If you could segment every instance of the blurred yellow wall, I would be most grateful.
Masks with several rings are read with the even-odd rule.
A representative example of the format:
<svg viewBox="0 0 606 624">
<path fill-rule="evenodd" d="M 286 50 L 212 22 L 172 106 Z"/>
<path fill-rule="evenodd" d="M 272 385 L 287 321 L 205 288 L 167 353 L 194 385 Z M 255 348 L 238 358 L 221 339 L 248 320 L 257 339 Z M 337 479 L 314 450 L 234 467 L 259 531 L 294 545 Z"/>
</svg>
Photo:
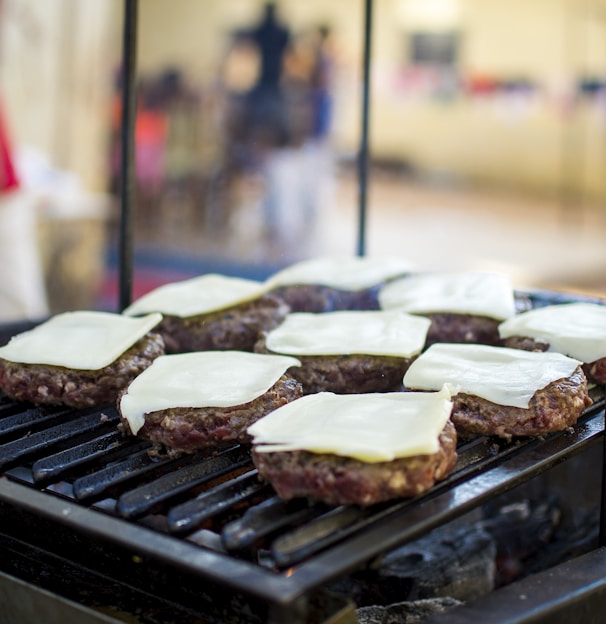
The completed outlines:
<svg viewBox="0 0 606 624">
<path fill-rule="evenodd" d="M 402 160 L 424 173 L 549 193 L 571 186 L 598 200 L 606 191 L 606 105 L 604 97 L 575 102 L 572 88 L 577 78 L 606 76 L 606 0 L 374 0 L 371 121 L 371 150 L 374 157 Z M 5 0 L 0 83 L 17 139 L 40 146 L 53 157 L 58 166 L 78 171 L 93 190 L 103 189 L 107 174 L 107 150 L 112 75 L 118 66 L 121 50 L 122 0 Z M 168 67 L 179 67 L 193 86 L 205 89 L 215 79 L 231 30 L 254 23 L 264 0 L 140 0 L 138 64 L 141 75 L 157 74 Z M 295 33 L 325 22 L 332 26 L 336 43 L 334 145 L 342 154 L 354 154 L 359 145 L 363 19 L 363 0 L 278 0 L 279 11 Z M 458 72 L 465 79 L 484 75 L 501 80 L 524 79 L 534 82 L 539 88 L 529 97 L 502 93 L 473 98 L 465 90 L 420 88 L 406 81 L 410 68 L 407 41 L 410 32 L 456 30 L 462 34 Z"/>
<path fill-rule="evenodd" d="M 605 192 L 606 139 L 604 135 L 606 104 L 599 99 L 575 104 L 572 88 L 575 80 L 586 75 L 606 75 L 606 0 L 375 0 L 372 57 L 371 148 L 373 156 L 404 160 L 424 172 L 443 174 L 466 181 L 495 184 L 547 193 L 559 192 L 564 187 L 577 187 L 590 197 L 598 197 Z M 253 23 L 263 1 L 237 0 L 194 2 L 187 0 L 147 0 L 141 6 L 140 69 L 146 73 L 170 64 L 181 66 L 194 80 L 207 81 L 219 64 L 229 30 Z M 341 152 L 353 153 L 358 148 L 360 123 L 361 55 L 363 2 L 350 0 L 282 0 L 277 7 L 295 32 L 323 22 L 332 24 L 340 53 L 335 88 L 334 143 Z M 408 63 L 406 43 L 407 32 L 456 30 L 463 33 L 459 69 L 462 77 L 487 76 L 502 80 L 525 79 L 538 85 L 533 95 L 495 94 L 474 98 L 460 91 L 443 96 L 404 87 L 401 80 Z"/>
</svg>

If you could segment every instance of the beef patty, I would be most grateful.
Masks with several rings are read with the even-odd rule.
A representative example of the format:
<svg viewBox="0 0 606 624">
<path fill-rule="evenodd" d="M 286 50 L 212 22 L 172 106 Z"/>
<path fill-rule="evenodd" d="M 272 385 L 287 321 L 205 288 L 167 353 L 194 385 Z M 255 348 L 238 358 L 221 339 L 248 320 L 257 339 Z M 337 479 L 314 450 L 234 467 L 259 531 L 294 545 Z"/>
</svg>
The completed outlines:
<svg viewBox="0 0 606 624">
<path fill-rule="evenodd" d="M 91 407 L 115 402 L 120 393 L 129 385 L 131 381 L 150 365 L 156 357 L 164 354 L 165 345 L 161 335 L 153 331 L 143 337 L 111 364 L 99 370 L 82 370 L 42 364 L 26 364 L 0 359 L 0 388 L 11 398 L 22 401 L 27 401 L 37 404 L 62 404 L 76 408 Z"/>
<path fill-rule="evenodd" d="M 159 410 L 145 414 L 145 423 L 136 436 L 150 441 L 155 445 L 151 455 L 163 455 L 176 456 L 212 447 L 220 447 L 237 443 L 249 443 L 251 439 L 246 429 L 257 420 L 277 408 L 303 395 L 301 385 L 289 375 L 283 375 L 268 391 L 250 402 L 230 407 L 182 407 Z M 128 424 L 123 418 L 123 427 L 129 430 Z"/>
<path fill-rule="evenodd" d="M 301 362 L 301 366 L 292 368 L 288 373 L 301 383 L 305 395 L 326 391 L 338 394 L 350 394 L 397 391 L 401 390 L 403 377 L 406 371 L 416 356 L 408 358 L 393 356 L 354 354 L 341 354 L 337 355 L 296 355 L 297 359 Z M 253 350 L 259 353 L 275 353 L 267 349 L 266 342 L 267 333 L 262 332 Z"/>
<path fill-rule="evenodd" d="M 309 284 L 301 284 L 276 287 L 271 292 L 288 304 L 292 312 L 307 312 L 318 313 L 345 310 L 379 310 L 378 296 L 380 285 L 354 291 L 344 290 L 328 286 Z"/>
<path fill-rule="evenodd" d="M 261 477 L 270 483 L 280 498 L 287 500 L 302 497 L 332 505 L 355 505 L 366 506 L 397 498 L 411 497 L 420 494 L 448 475 L 455 466 L 457 456 L 456 452 L 457 436 L 454 426 L 449 420 L 438 438 L 440 447 L 436 453 L 396 459 L 388 462 L 368 463 L 352 458 L 328 454 L 318 454 L 306 451 L 258 452 L 253 445 L 252 457 Z"/>
<path fill-rule="evenodd" d="M 251 352 L 260 332 L 277 327 L 284 319 L 290 310 L 287 304 L 276 296 L 264 295 L 254 300 L 214 312 L 188 317 L 165 315 L 158 328 L 165 340 L 167 353 L 176 353 L 213 350 L 237 350 Z"/>
<path fill-rule="evenodd" d="M 509 440 L 515 436 L 539 436 L 564 429 L 575 424 L 585 408 L 591 405 L 592 401 L 588 394 L 587 378 L 579 366 L 570 377 L 554 381 L 536 392 L 530 401 L 528 409 L 499 405 L 474 395 L 460 393 L 453 397 L 452 421 L 461 435 L 478 435 L 495 436 Z"/>
<path fill-rule="evenodd" d="M 428 332 L 425 347 L 438 342 L 447 343 L 462 343 L 483 344 L 495 346 L 500 342 L 498 327 L 501 321 L 493 318 L 465 314 L 447 313 L 430 313 L 422 315 L 431 320 L 431 325 Z"/>
<path fill-rule="evenodd" d="M 348 394 L 397 391 L 402 389 L 402 379 L 408 367 L 414 358 L 403 358 L 388 356 L 362 355 L 337 355 L 333 356 L 297 356 L 301 363 L 301 367 L 293 368 L 291 372 L 292 376 L 302 384 L 304 394 L 310 394 L 324 391 L 333 392 L 337 394 Z"/>
</svg>

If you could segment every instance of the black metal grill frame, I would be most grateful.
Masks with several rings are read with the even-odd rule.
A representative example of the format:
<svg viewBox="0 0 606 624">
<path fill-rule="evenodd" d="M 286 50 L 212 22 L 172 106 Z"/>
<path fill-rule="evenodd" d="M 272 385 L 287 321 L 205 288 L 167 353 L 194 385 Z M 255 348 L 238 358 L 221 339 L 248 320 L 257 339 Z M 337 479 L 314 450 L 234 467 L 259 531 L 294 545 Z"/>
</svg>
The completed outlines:
<svg viewBox="0 0 606 624">
<path fill-rule="evenodd" d="M 459 445 L 459 459 L 453 474 L 421 496 L 365 508 L 328 506 L 301 501 L 280 502 L 268 485 L 259 482 L 247 448 L 237 445 L 218 452 L 157 461 L 147 455 L 149 444 L 117 432 L 118 416 L 114 406 L 101 409 L 75 410 L 17 404 L 5 398 L 0 403 L 0 535 L 73 562 L 155 596 L 210 613 L 223 610 L 248 612 L 252 603 L 264 621 L 279 621 L 287 613 L 290 622 L 307 622 L 311 603 L 326 585 L 357 570 L 378 565 L 382 557 L 396 547 L 416 539 L 596 444 L 604 435 L 604 394 L 601 388 L 592 389 L 594 403 L 572 429 L 539 439 L 518 439 L 508 443 L 483 437 Z M 580 299 L 560 293 L 535 292 L 522 293 L 536 305 Z"/>
</svg>

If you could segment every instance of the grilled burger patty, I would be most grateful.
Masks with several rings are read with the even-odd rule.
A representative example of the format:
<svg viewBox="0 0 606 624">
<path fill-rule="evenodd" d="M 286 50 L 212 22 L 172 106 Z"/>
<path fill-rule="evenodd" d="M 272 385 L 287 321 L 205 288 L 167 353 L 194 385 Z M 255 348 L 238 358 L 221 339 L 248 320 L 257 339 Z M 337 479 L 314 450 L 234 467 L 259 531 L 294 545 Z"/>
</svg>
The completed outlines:
<svg viewBox="0 0 606 624">
<path fill-rule="evenodd" d="M 497 346 L 500 342 L 498 328 L 500 321 L 489 317 L 450 313 L 430 313 L 422 315 L 432 320 L 426 340 L 426 347 L 438 342 L 451 343 L 467 343 L 493 345 Z"/>
<path fill-rule="evenodd" d="M 343 290 L 328 286 L 309 284 L 279 286 L 270 292 L 287 303 L 293 312 L 309 312 L 318 313 L 345 310 L 379 310 L 378 296 L 379 285 L 364 289 L 353 291 Z"/>
<path fill-rule="evenodd" d="M 439 437 L 440 449 L 434 454 L 395 459 L 389 462 L 367 463 L 356 459 L 329 454 L 316 454 L 308 451 L 258 452 L 253 445 L 252 457 L 261 477 L 272 485 L 279 497 L 286 500 L 303 497 L 333 505 L 355 505 L 366 506 L 396 498 L 415 496 L 423 492 L 448 475 L 454 467 L 457 457 L 456 451 L 457 435 L 454 427 L 449 420 Z"/>
<path fill-rule="evenodd" d="M 540 436 L 551 432 L 563 430 L 575 424 L 584 409 L 592 404 L 587 387 L 587 378 L 579 366 L 570 377 L 552 382 L 544 388 L 537 391 L 531 400 L 528 409 L 499 405 L 474 395 L 460 393 L 453 397 L 452 420 L 460 434 L 465 435 L 470 434 L 496 436 L 509 440 L 514 436 Z"/>
<path fill-rule="evenodd" d="M 175 316 L 165 315 L 158 328 L 165 340 L 167 353 L 178 353 L 194 351 L 219 350 L 229 350 L 252 351 L 260 331 L 273 329 L 283 321 L 290 309 L 281 299 L 270 295 L 264 295 L 254 300 L 214 312 L 184 318 Z"/>
<path fill-rule="evenodd" d="M 161 335 L 155 331 L 147 334 L 111 364 L 99 370 L 82 370 L 42 364 L 26 364 L 0 359 L 0 388 L 12 399 L 40 404 L 62 404 L 76 408 L 91 407 L 115 402 L 121 391 L 128 386 L 131 381 L 151 364 L 156 357 L 164 354 L 164 342 Z"/>
<path fill-rule="evenodd" d="M 549 349 L 549 344 L 545 342 L 536 340 L 530 337 L 518 336 L 513 336 L 502 340 L 501 342 L 502 346 L 528 351 L 545 352 Z"/>
<path fill-rule="evenodd" d="M 247 433 L 247 428 L 258 419 L 279 407 L 301 396 L 302 392 L 300 384 L 288 375 L 283 375 L 266 393 L 249 402 L 231 407 L 206 407 L 202 408 L 182 407 L 159 410 L 145 414 L 145 423 L 136 436 L 151 441 L 154 445 L 154 454 L 166 454 L 173 456 L 195 452 L 201 449 L 238 443 L 250 443 L 250 437 Z M 123 424 L 128 431 L 128 424 L 124 420 Z"/>
<path fill-rule="evenodd" d="M 425 347 L 438 342 L 453 343 L 460 343 L 483 344 L 495 346 L 500 345 L 501 341 L 498 329 L 499 325 L 502 321 L 491 317 L 461 313 L 435 312 L 421 314 L 433 322 L 429 329 Z M 531 305 L 527 297 L 519 293 L 515 293 L 515 307 L 518 312 L 529 309 Z"/>
<path fill-rule="evenodd" d="M 502 340 L 503 346 L 530 351 L 547 351 L 550 345 L 546 342 L 533 339 L 533 338 L 521 336 L 512 336 Z M 588 381 L 602 384 L 606 383 L 606 358 L 602 358 L 592 362 L 584 363 L 582 367 Z"/>
<path fill-rule="evenodd" d="M 290 371 L 293 377 L 302 384 L 304 394 L 310 394 L 325 391 L 333 392 L 337 394 L 350 394 L 372 392 L 384 392 L 401 390 L 403 375 L 414 358 L 403 358 L 388 356 L 360 355 L 336 355 L 334 356 L 297 356 L 301 363 L 301 367 L 295 367 Z"/>
</svg>

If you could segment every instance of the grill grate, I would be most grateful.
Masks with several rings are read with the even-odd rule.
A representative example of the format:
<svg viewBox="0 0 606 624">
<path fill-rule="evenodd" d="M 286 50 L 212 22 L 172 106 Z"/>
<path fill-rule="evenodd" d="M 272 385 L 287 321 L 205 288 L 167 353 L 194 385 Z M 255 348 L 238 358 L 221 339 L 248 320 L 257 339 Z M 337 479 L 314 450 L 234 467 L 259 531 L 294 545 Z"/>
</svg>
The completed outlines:
<svg viewBox="0 0 606 624">
<path fill-rule="evenodd" d="M 574 428 L 539 439 L 521 439 L 510 442 L 481 438 L 459 444 L 457 465 L 451 476 L 421 496 L 365 508 L 328 506 L 299 500 L 284 502 L 277 498 L 269 486 L 260 482 L 246 447 L 237 445 L 214 453 L 207 452 L 175 459 L 149 457 L 149 444 L 124 435 L 116 429 L 120 419 L 114 407 L 86 410 L 39 408 L 0 399 L 0 476 L 0 533 L 30 540 L 62 557 L 69 546 L 46 535 L 65 530 L 68 543 L 77 534 L 82 552 L 92 549 L 101 566 L 98 544 L 120 549 L 120 556 L 104 563 L 116 579 L 127 572 L 121 569 L 125 554 L 130 559 L 154 560 L 153 573 L 168 566 L 173 574 L 217 585 L 224 590 L 237 591 L 290 610 L 300 600 L 305 601 L 328 582 L 375 562 L 392 549 L 416 538 L 593 445 L 603 434 L 604 393 L 600 387 L 592 389 L 593 404 Z M 153 591 L 173 593 L 175 587 L 163 579 Z M 29 517 L 33 527 L 25 534 L 23 518 Z M 37 530 L 43 517 L 51 525 Z M 142 583 L 147 591 L 151 582 L 147 575 Z M 534 294 L 540 304 L 545 297 Z"/>
</svg>

